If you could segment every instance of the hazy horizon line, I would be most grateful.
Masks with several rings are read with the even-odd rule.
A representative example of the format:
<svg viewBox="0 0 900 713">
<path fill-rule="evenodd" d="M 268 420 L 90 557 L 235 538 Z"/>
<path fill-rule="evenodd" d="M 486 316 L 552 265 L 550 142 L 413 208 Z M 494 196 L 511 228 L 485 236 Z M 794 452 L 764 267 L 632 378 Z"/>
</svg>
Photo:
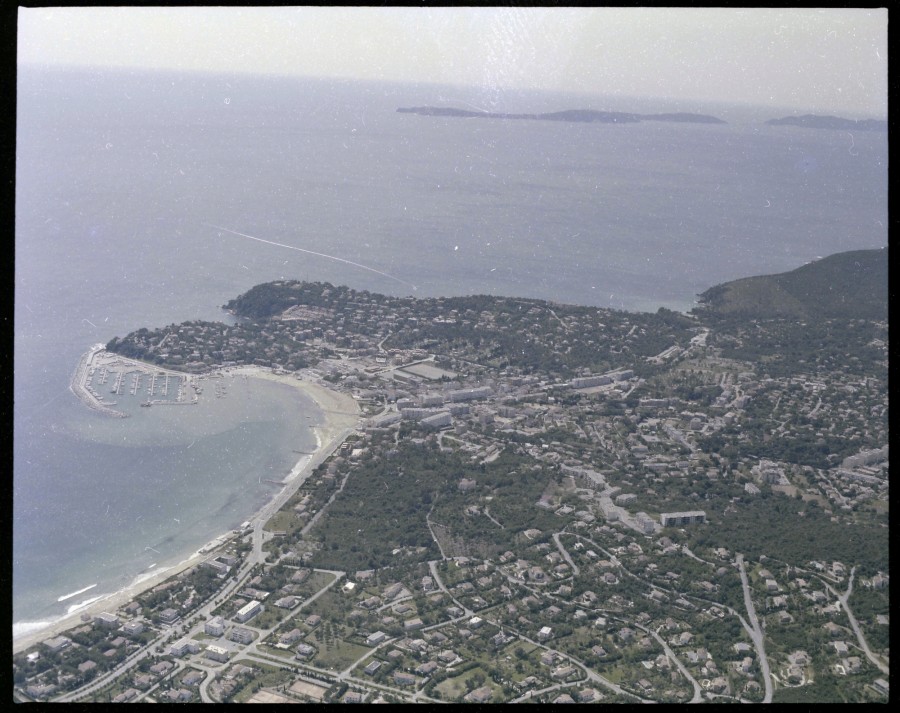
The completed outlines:
<svg viewBox="0 0 900 713">
<path fill-rule="evenodd" d="M 225 79 L 245 79 L 261 81 L 307 81 L 324 83 L 427 88 L 432 87 L 436 90 L 484 91 L 485 87 L 477 85 L 390 79 L 378 79 L 337 76 L 324 76 L 278 73 L 263 73 L 251 71 L 218 70 L 187 68 L 78 64 L 48 64 L 20 61 L 17 65 L 17 75 L 20 70 L 56 73 L 98 73 L 140 75 L 214 77 Z M 863 112 L 842 112 L 812 107 L 760 104 L 742 101 L 622 94 L 583 90 L 509 87 L 498 87 L 491 90 L 500 96 L 507 95 L 521 98 L 532 95 L 548 98 L 597 99 L 619 102 L 634 101 L 638 102 L 693 106 L 692 114 L 704 106 L 736 109 L 758 113 L 773 113 L 772 118 L 810 114 L 851 119 L 869 119 L 888 121 L 888 115 Z M 454 106 L 453 101 L 439 98 L 440 106 Z M 504 111 L 495 106 L 491 111 Z"/>
</svg>

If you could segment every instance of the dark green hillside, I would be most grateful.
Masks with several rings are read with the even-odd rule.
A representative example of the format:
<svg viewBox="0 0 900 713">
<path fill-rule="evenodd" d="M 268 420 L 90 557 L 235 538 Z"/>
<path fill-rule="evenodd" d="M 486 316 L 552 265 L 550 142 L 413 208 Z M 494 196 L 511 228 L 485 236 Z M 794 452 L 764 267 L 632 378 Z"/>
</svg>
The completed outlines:
<svg viewBox="0 0 900 713">
<path fill-rule="evenodd" d="M 558 517 L 534 506 L 552 476 L 520 453 L 504 452 L 493 464 L 473 464 L 459 454 L 442 451 L 435 445 L 418 445 L 401 440 L 399 447 L 391 450 L 390 457 L 369 457 L 360 461 L 359 469 L 330 506 L 326 515 L 312 532 L 321 544 L 310 561 L 311 566 L 349 570 L 384 567 L 397 562 L 397 549 L 423 547 L 416 556 L 422 561 L 439 557 L 440 553 L 428 529 L 427 514 L 431 512 L 431 522 L 438 524 L 453 547 L 471 554 L 496 554 L 513 546 L 516 534 L 531 527 L 547 530 L 563 526 Z M 502 529 L 485 516 L 465 516 L 465 507 L 481 502 L 487 493 L 492 495 L 491 510 L 505 524 Z M 464 477 L 478 483 L 473 493 L 462 493 L 457 485 Z"/>
<path fill-rule="evenodd" d="M 773 319 L 779 318 L 850 319 L 886 320 L 887 316 L 888 284 L 887 248 L 839 253 L 808 264 L 789 272 L 774 275 L 745 278 L 715 286 L 700 295 L 700 305 L 695 311 L 698 316 L 708 318 Z"/>
<path fill-rule="evenodd" d="M 833 521 L 830 513 L 822 508 L 814 501 L 806 502 L 773 494 L 754 500 L 726 513 L 709 512 L 709 520 L 713 527 L 691 533 L 691 547 L 701 548 L 714 542 L 726 542 L 735 550 L 755 559 L 763 555 L 778 560 L 793 562 L 807 562 L 816 558 L 831 561 L 852 562 L 865 571 L 874 572 L 883 566 L 884 556 L 889 546 L 889 530 L 884 526 L 856 524 L 851 531 L 843 524 Z"/>
<path fill-rule="evenodd" d="M 335 288 L 327 283 L 301 283 L 294 281 L 275 281 L 254 286 L 250 290 L 222 306 L 238 316 L 253 319 L 267 319 L 279 314 L 290 307 L 299 304 L 315 306 L 321 305 L 329 294 L 336 289 L 347 292 L 347 288 Z"/>
</svg>

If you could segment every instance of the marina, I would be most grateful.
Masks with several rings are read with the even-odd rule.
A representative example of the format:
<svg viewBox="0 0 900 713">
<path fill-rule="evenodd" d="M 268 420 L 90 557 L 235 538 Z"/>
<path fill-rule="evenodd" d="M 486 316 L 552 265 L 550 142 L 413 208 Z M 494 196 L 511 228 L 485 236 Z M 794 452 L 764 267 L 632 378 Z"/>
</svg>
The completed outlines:
<svg viewBox="0 0 900 713">
<path fill-rule="evenodd" d="M 161 405 L 196 405 L 203 390 L 194 381 L 204 378 L 160 369 L 159 367 L 124 358 L 106 351 L 104 344 L 100 343 L 91 347 L 81 358 L 70 380 L 70 390 L 88 407 L 110 417 L 125 418 L 130 414 L 112 407 L 120 405 L 120 401 L 109 401 L 102 399 L 94 384 L 95 377 L 97 386 L 106 385 L 113 376 L 110 393 L 122 398 L 126 377 L 130 377 L 128 389 L 121 406 L 126 406 L 128 396 L 145 398 L 138 403 L 142 407 Z M 177 385 L 174 398 L 170 398 L 170 380 L 174 380 Z M 216 397 L 226 396 L 226 388 L 217 386 Z M 141 393 L 145 376 L 148 377 L 145 392 Z M 187 387 L 192 387 L 192 393 Z"/>
</svg>

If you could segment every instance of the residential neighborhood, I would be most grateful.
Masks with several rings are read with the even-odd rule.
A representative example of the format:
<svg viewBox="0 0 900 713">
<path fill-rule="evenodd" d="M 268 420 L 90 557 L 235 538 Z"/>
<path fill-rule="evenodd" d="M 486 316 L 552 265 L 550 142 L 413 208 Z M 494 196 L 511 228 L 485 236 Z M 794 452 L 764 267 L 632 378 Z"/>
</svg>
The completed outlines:
<svg viewBox="0 0 900 713">
<path fill-rule="evenodd" d="M 886 701 L 889 691 L 888 450 L 886 360 L 792 366 L 738 359 L 734 340 L 750 337 L 674 314 L 641 315 L 503 298 L 398 299 L 313 283 L 272 283 L 266 296 L 283 307 L 265 318 L 230 326 L 198 322 L 130 335 L 108 346 L 123 355 L 227 379 L 245 362 L 350 394 L 363 410 L 360 423 L 266 521 L 236 530 L 199 564 L 113 610 L 14 655 L 17 700 L 117 702 L 556 702 L 615 703 Z M 231 307 L 247 314 L 249 297 Z"/>
</svg>

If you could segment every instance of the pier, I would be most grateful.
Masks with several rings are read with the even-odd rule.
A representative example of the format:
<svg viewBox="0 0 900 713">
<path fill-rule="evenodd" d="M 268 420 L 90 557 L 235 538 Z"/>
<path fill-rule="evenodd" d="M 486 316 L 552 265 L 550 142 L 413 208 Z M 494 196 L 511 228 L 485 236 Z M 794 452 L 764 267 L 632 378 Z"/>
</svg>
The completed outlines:
<svg viewBox="0 0 900 713">
<path fill-rule="evenodd" d="M 195 397 L 193 400 L 189 401 L 180 400 L 182 401 L 163 399 L 153 399 L 141 403 L 141 406 L 145 406 L 148 407 L 158 405 L 169 405 L 173 406 L 190 405 L 195 405 L 200 401 Z"/>
</svg>

